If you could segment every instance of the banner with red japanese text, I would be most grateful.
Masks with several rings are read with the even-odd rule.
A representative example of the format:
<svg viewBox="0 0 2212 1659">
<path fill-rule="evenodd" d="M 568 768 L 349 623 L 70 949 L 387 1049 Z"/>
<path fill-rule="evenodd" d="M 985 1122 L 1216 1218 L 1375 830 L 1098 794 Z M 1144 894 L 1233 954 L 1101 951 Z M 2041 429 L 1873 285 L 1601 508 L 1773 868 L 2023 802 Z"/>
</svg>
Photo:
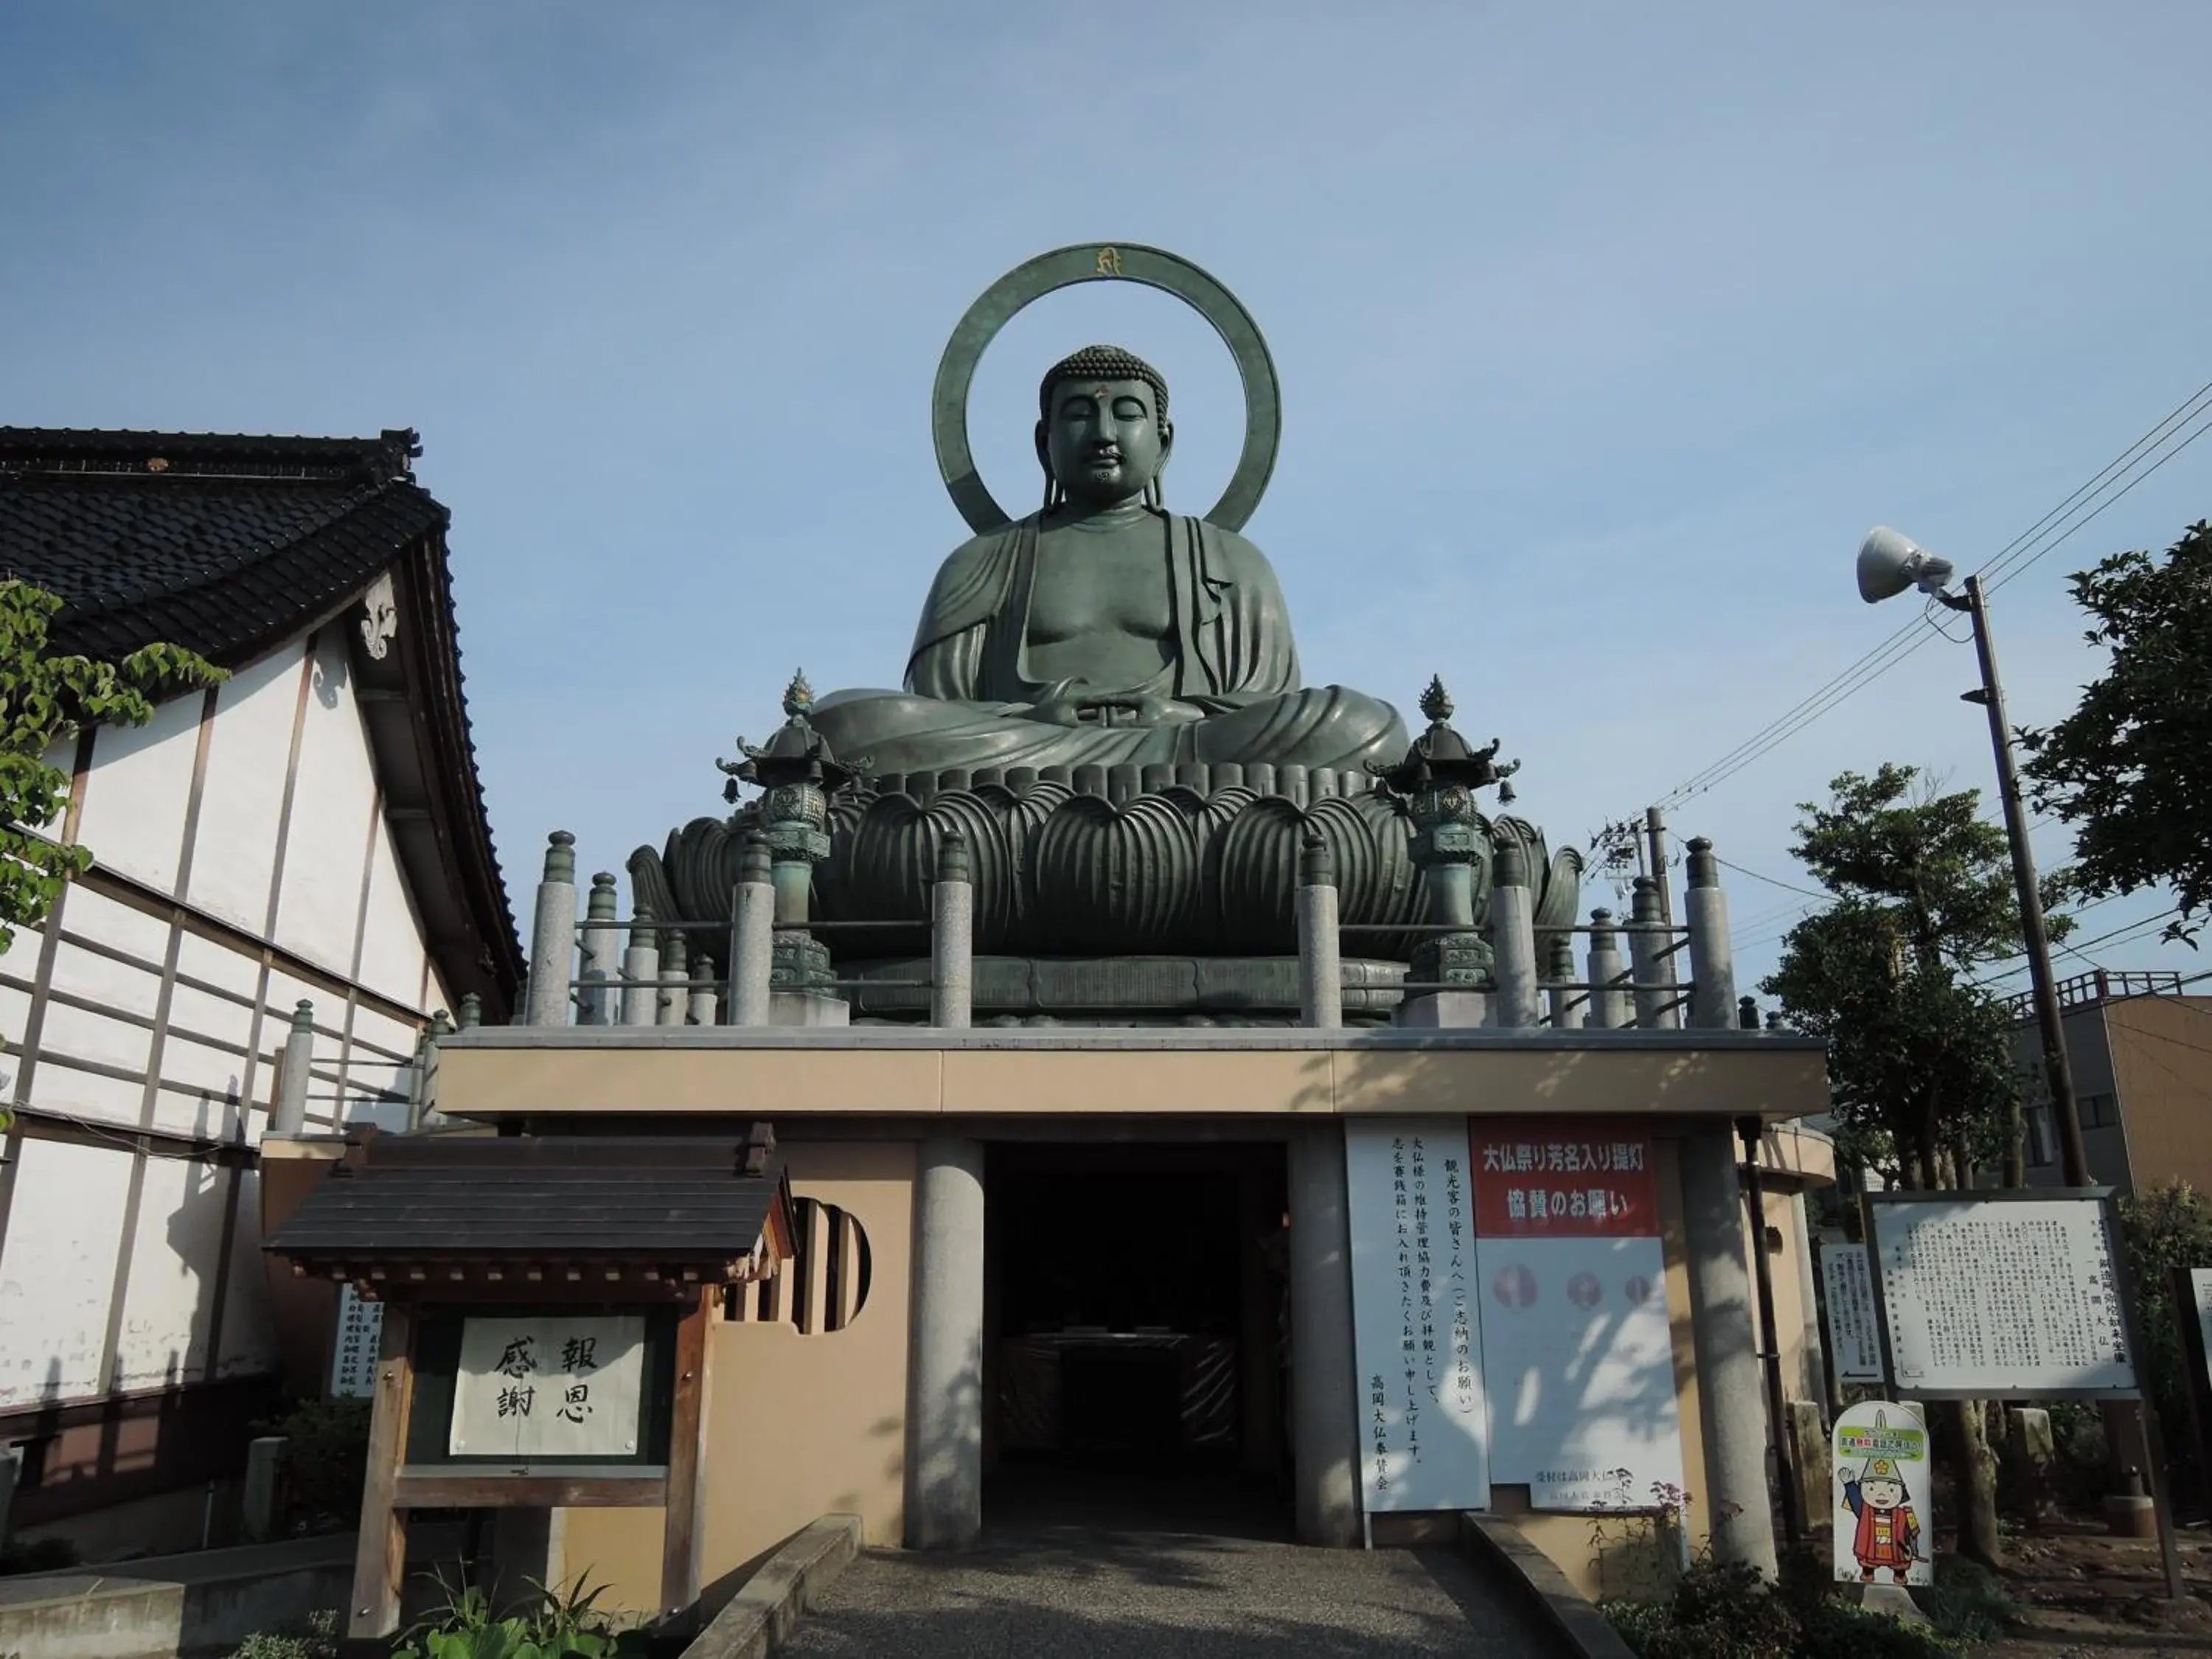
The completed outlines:
<svg viewBox="0 0 2212 1659">
<path fill-rule="evenodd" d="M 1527 1483 L 1534 1509 L 1575 1511 L 1656 1508 L 1680 1503 L 1683 1476 L 1679 1413 L 1650 1137 L 1615 1120 L 1472 1120 L 1469 1126 L 1476 1188 L 1476 1267 L 1480 1291 L 1484 1387 L 1492 1409 L 1490 1475 L 1494 1482 Z"/>
<path fill-rule="evenodd" d="M 1488 1413 L 1484 1391 L 1468 1144 L 1463 1119 L 1351 1121 L 1346 1127 L 1347 1190 L 1363 1488 L 1367 1512 L 1486 1508 L 1489 1505 Z"/>
</svg>

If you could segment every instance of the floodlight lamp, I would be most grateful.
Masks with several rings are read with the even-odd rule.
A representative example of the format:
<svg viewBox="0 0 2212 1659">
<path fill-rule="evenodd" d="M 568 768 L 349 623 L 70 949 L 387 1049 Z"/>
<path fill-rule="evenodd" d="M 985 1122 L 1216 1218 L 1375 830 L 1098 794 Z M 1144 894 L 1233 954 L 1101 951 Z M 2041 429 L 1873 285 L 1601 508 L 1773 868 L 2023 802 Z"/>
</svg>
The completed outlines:
<svg viewBox="0 0 2212 1659">
<path fill-rule="evenodd" d="M 1857 585 L 1863 600 L 1872 605 L 1914 587 L 1929 595 L 1942 595 L 1955 569 L 1951 562 L 1925 551 L 1909 538 L 1886 526 L 1877 526 L 1867 535 L 1859 550 L 1856 563 Z"/>
</svg>

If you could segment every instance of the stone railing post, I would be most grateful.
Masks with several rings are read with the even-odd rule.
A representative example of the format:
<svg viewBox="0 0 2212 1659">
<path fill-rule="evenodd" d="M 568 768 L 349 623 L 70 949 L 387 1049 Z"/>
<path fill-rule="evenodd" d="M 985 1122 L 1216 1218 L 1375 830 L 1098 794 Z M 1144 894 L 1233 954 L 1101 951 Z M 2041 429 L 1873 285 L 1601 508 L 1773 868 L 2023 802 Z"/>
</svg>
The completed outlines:
<svg viewBox="0 0 2212 1659">
<path fill-rule="evenodd" d="M 1550 935 L 1546 946 L 1548 963 L 1545 977 L 1549 983 L 1547 995 L 1551 1028 L 1557 1030 L 1571 1030 L 1583 1028 L 1591 1004 L 1588 994 L 1570 989 L 1577 975 L 1572 935 L 1563 931 Z"/>
<path fill-rule="evenodd" d="M 1719 880 L 1718 866 L 1710 838 L 1696 837 L 1689 840 L 1686 902 L 1692 981 L 1689 1024 L 1698 1028 L 1725 1029 L 1736 1024 L 1737 1013 L 1735 973 L 1726 896 Z"/>
<path fill-rule="evenodd" d="M 626 1025 L 646 1025 L 656 1023 L 659 998 L 659 987 L 654 983 L 659 974 L 659 955 L 657 932 L 647 925 L 653 918 L 647 906 L 635 905 L 622 964 L 623 986 L 620 995 L 620 1022 Z"/>
<path fill-rule="evenodd" d="M 618 1008 L 617 994 L 614 982 L 618 975 L 621 952 L 615 877 L 610 872 L 595 872 L 586 903 L 586 918 L 582 930 L 580 979 L 583 981 L 579 1023 L 602 1026 L 615 1024 Z"/>
<path fill-rule="evenodd" d="M 1471 788 L 1434 781 L 1412 796 L 1408 808 L 1413 823 L 1412 856 L 1422 872 L 1426 891 L 1426 923 L 1449 930 L 1425 935 L 1413 950 L 1409 975 L 1415 983 L 1440 988 L 1410 994 L 1396 1014 L 1399 1024 L 1419 1026 L 1468 1026 L 1486 1024 L 1488 990 L 1492 983 L 1492 952 L 1474 923 L 1474 864 L 1488 856 L 1489 848 Z"/>
<path fill-rule="evenodd" d="M 1620 1029 L 1629 1024 L 1626 992 L 1620 988 L 1625 970 L 1613 911 L 1602 907 L 1593 909 L 1588 945 L 1586 977 L 1594 988 L 1589 994 L 1588 1026 L 1601 1029 Z"/>
<path fill-rule="evenodd" d="M 735 892 L 732 953 L 730 1023 L 747 1027 L 769 1024 L 777 897 L 773 885 L 771 854 L 764 837 L 748 836 L 741 857 L 739 882 Z"/>
<path fill-rule="evenodd" d="M 1537 1025 L 1540 1009 L 1533 921 L 1534 913 L 1525 860 L 1519 848 L 1509 842 L 1494 853 L 1489 913 L 1490 941 L 1493 957 L 1493 1024 L 1504 1029 L 1528 1029 Z"/>
<path fill-rule="evenodd" d="M 714 978 L 715 963 L 712 957 L 702 953 L 690 966 L 690 983 L 682 1018 L 676 1023 L 710 1026 L 718 1023 L 720 1000 Z"/>
<path fill-rule="evenodd" d="M 967 843 L 957 832 L 947 833 L 939 850 L 932 898 L 932 1024 L 941 1028 L 964 1029 L 972 1024 L 974 896 Z"/>
<path fill-rule="evenodd" d="M 574 884 L 574 835 L 557 830 L 549 836 L 543 876 L 536 893 L 528 984 L 525 1000 L 526 1023 L 533 1025 L 567 1025 L 572 1016 L 577 896 Z"/>
<path fill-rule="evenodd" d="M 1309 831 L 1302 847 L 1296 910 L 1302 1023 L 1310 1027 L 1340 1030 L 1343 1024 L 1343 988 L 1338 894 L 1332 849 L 1323 836 Z"/>
<path fill-rule="evenodd" d="M 283 1050 L 277 1094 L 270 1127 L 272 1133 L 295 1135 L 304 1131 L 313 1048 L 313 1003 L 302 998 L 295 1006 Z"/>
<path fill-rule="evenodd" d="M 457 1024 L 458 1029 L 465 1030 L 481 1028 L 483 1022 L 483 1002 L 481 995 L 475 992 L 466 992 L 459 998 Z"/>
<path fill-rule="evenodd" d="M 1629 945 L 1632 974 L 1635 1024 L 1639 1030 L 1679 1029 L 1681 1024 L 1680 1009 L 1675 1006 L 1676 979 L 1670 947 L 1675 942 L 1664 926 L 1658 879 L 1647 876 L 1636 878 L 1632 902 Z"/>
<path fill-rule="evenodd" d="M 664 1026 L 685 1024 L 690 971 L 687 937 L 682 928 L 667 931 L 661 952 L 660 974 L 663 982 L 659 988 L 655 1023 Z"/>
</svg>

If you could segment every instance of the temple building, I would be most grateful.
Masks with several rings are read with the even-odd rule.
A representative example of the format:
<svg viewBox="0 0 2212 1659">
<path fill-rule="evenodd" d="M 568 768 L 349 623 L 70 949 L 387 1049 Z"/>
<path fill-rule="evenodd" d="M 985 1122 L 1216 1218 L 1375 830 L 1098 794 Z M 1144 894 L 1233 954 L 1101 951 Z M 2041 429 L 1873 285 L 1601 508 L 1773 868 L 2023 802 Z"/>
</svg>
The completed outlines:
<svg viewBox="0 0 2212 1659">
<path fill-rule="evenodd" d="M 608 1604 L 683 1622 L 708 1613 L 765 1553 L 824 1514 L 858 1515 L 871 1545 L 958 1549 L 1012 1518 L 1249 1529 L 1337 1548 L 1435 1538 L 1471 1510 L 1514 1516 L 1572 1578 L 1601 1590 L 1697 1547 L 1772 1570 L 1777 1498 L 1791 1486 L 1788 1401 L 1821 1397 L 1802 1195 L 1834 1180 L 1828 1145 L 1799 1121 L 1828 1103 L 1823 1043 L 1758 1025 L 1739 1005 L 1717 859 L 1693 839 L 1680 891 L 1638 877 L 1620 908 L 1585 907 L 1582 858 L 1509 810 L 1518 763 L 1462 735 L 1441 679 L 1419 690 L 1418 721 L 1376 693 L 1304 681 L 1283 591 L 1243 527 L 1271 472 L 1280 399 L 1257 326 L 1217 282 L 1159 249 L 1085 245 L 1043 254 L 994 284 L 954 331 L 934 397 L 939 467 L 973 535 L 939 567 L 898 690 L 787 691 L 782 724 L 719 762 L 726 801 L 629 858 L 629 907 L 612 867 L 580 878 L 573 837 L 553 831 L 531 908 L 530 975 L 516 1017 L 442 1034 L 426 1122 L 475 1144 L 465 1166 L 499 1214 L 441 1216 L 434 1244 L 358 1224 L 456 1159 L 359 1133 L 270 1142 L 263 1224 L 272 1273 L 320 1315 L 287 1328 L 303 1371 L 329 1363 L 337 1297 L 387 1310 L 372 1371 L 374 1424 L 349 1626 L 362 1639 L 398 1626 L 417 1510 L 474 1506 L 541 1579 L 605 1582 Z M 1202 517 L 1169 508 L 1162 483 L 1174 436 L 1165 377 L 1121 348 L 1085 347 L 1044 370 L 1036 410 L 1044 507 L 1012 520 L 975 477 L 963 412 L 973 365 L 1005 319 L 1046 291 L 1091 279 L 1149 282 L 1199 307 L 1231 349 L 1248 390 L 1246 451 L 1228 490 Z M 677 1251 L 635 1200 L 672 1162 L 696 1170 L 700 1248 Z M 605 1224 L 523 1226 L 509 1207 L 561 1208 L 548 1176 L 599 1164 L 611 1173 Z"/>
<path fill-rule="evenodd" d="M 0 960 L 0 1028 L 13 1121 L 0 1163 L 0 1443 L 21 1456 L 10 1521 L 16 1530 L 63 1528 L 89 1555 L 198 1545 L 211 1514 L 233 1525 L 208 1489 L 240 1475 L 252 1423 L 278 1404 L 278 1347 L 259 1244 L 259 1151 L 276 1110 L 289 1133 L 409 1124 L 422 1034 L 435 1012 L 471 1004 L 506 1018 L 524 966 L 485 821 L 464 702 L 447 567 L 447 512 L 412 478 L 412 432 L 355 440 L 0 428 L 0 566 L 63 599 L 52 647 L 111 660 L 157 641 L 191 647 L 230 672 L 220 685 L 164 702 L 146 726 L 92 728 L 50 759 L 72 777 L 65 817 L 47 833 L 91 849 L 93 863 Z"/>
</svg>

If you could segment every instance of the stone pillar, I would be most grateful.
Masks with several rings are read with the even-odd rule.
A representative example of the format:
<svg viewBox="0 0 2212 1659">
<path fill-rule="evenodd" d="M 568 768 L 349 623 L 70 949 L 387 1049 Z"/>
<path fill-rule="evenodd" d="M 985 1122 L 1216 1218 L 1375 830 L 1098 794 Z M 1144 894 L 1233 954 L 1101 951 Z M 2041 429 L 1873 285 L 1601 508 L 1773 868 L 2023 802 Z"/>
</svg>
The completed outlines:
<svg viewBox="0 0 2212 1659">
<path fill-rule="evenodd" d="M 1618 987 L 1625 971 L 1617 934 L 1613 927 L 1613 914 L 1609 908 L 1597 908 L 1591 912 L 1591 930 L 1589 935 L 1586 976 L 1590 984 L 1589 1025 L 1601 1029 L 1619 1029 L 1628 1024 L 1627 993 Z"/>
<path fill-rule="evenodd" d="M 1679 1143 L 1692 1325 L 1701 1402 L 1713 1550 L 1722 1562 L 1749 1562 L 1771 1579 L 1776 1573 L 1774 1526 L 1767 1480 L 1768 1424 L 1745 1249 L 1745 1217 L 1733 1133 L 1724 1122 L 1693 1132 Z"/>
<path fill-rule="evenodd" d="M 1413 829 L 1409 848 L 1426 886 L 1425 923 L 1450 930 L 1425 936 L 1414 948 L 1408 977 L 1417 984 L 1432 988 L 1409 994 L 1395 1017 L 1399 1024 L 1424 1027 L 1478 1025 L 1486 1023 L 1492 963 L 1492 949 L 1475 926 L 1475 862 L 1489 857 L 1489 839 L 1481 824 L 1473 788 L 1449 779 L 1426 777 L 1407 799 Z"/>
<path fill-rule="evenodd" d="M 1675 942 L 1667 932 L 1659 881 L 1652 877 L 1636 878 L 1629 942 L 1632 974 L 1636 1027 L 1645 1030 L 1680 1028 L 1680 1010 L 1675 1006 L 1676 977 L 1670 946 Z"/>
<path fill-rule="evenodd" d="M 932 1025 L 951 1029 L 966 1029 L 972 1024 L 974 892 L 965 838 L 954 832 L 947 834 L 939 849 L 932 898 Z"/>
<path fill-rule="evenodd" d="M 985 1249 L 984 1152 L 980 1141 L 935 1137 L 920 1144 L 916 1173 L 905 1486 L 905 1544 L 914 1549 L 962 1548 L 974 1544 L 981 1526 L 983 1312 Z"/>
<path fill-rule="evenodd" d="M 718 994 L 714 980 L 715 963 L 712 957 L 702 954 L 690 967 L 691 980 L 682 1024 L 711 1026 L 718 1023 L 720 1012 Z"/>
<path fill-rule="evenodd" d="M 776 897 L 772 885 L 770 854 L 764 838 L 749 836 L 741 855 L 740 876 L 734 899 L 730 1024 L 743 1026 L 764 1026 L 769 1023 Z"/>
<path fill-rule="evenodd" d="M 304 1131 L 313 1048 L 313 1003 L 303 998 L 297 1002 L 283 1047 L 276 1097 L 270 1127 L 271 1133 L 297 1134 Z"/>
<path fill-rule="evenodd" d="M 603 871 L 593 875 L 581 938 L 580 979 L 584 980 L 579 1023 L 600 1025 L 615 1024 L 619 1006 L 618 993 L 614 982 L 618 975 L 621 952 L 615 876 Z"/>
<path fill-rule="evenodd" d="M 1799 1295 L 1802 1322 L 1801 1338 L 1802 1367 L 1801 1388 L 1805 1397 L 1817 1403 L 1825 1418 L 1833 1395 L 1829 1383 L 1824 1336 L 1820 1322 L 1820 1293 L 1817 1285 L 1816 1246 L 1810 1194 L 1801 1189 L 1791 1201 Z"/>
<path fill-rule="evenodd" d="M 277 1511 L 278 1478 L 285 1437 L 281 1436 L 257 1437 L 249 1442 L 243 1487 L 242 1519 L 244 1534 L 249 1542 L 260 1543 L 275 1537 L 279 1529 L 280 1517 Z"/>
<path fill-rule="evenodd" d="M 1339 925 L 1339 899 L 1332 852 L 1324 836 L 1310 831 L 1303 842 L 1296 909 L 1302 1024 L 1322 1029 L 1340 1029 L 1343 1024 L 1343 983 Z"/>
<path fill-rule="evenodd" d="M 1493 854 L 1489 917 L 1494 991 L 1492 1006 L 1494 1024 L 1505 1029 L 1534 1028 L 1540 1016 L 1532 902 L 1525 860 L 1518 846 L 1508 842 Z"/>
<path fill-rule="evenodd" d="M 628 945 L 623 957 L 620 1002 L 621 1023 L 625 1025 L 649 1025 L 656 1023 L 659 1006 L 659 954 L 657 933 L 647 925 L 653 919 L 649 908 L 641 904 L 635 908 Z"/>
<path fill-rule="evenodd" d="M 667 933 L 661 956 L 660 972 L 664 982 L 659 989 L 655 1023 L 665 1027 L 685 1024 L 690 975 L 688 940 L 682 928 Z"/>
<path fill-rule="evenodd" d="M 463 994 L 459 1000 L 457 1023 L 458 1029 L 464 1030 L 479 1029 L 483 1023 L 483 1005 L 481 994 L 472 991 Z"/>
<path fill-rule="evenodd" d="M 1719 880 L 1718 866 L 1710 839 L 1697 836 L 1688 842 L 1688 884 L 1685 900 L 1692 979 L 1689 1024 L 1702 1029 L 1727 1029 L 1737 1024 L 1738 1015 L 1727 901 Z"/>
<path fill-rule="evenodd" d="M 542 878 L 536 893 L 528 983 L 525 1001 L 526 1023 L 533 1025 L 567 1025 L 571 1019 L 577 906 L 574 883 L 574 835 L 557 830 L 549 836 Z"/>
<path fill-rule="evenodd" d="M 1358 1398 L 1353 1328 L 1345 1143 L 1340 1122 L 1293 1127 L 1289 1146 L 1291 1409 L 1297 1540 L 1304 1544 L 1349 1549 L 1361 1541 L 1358 1473 Z"/>
<path fill-rule="evenodd" d="M 21 1443 L 0 1445 L 0 1548 L 4 1548 L 10 1534 L 10 1520 L 13 1498 L 19 1480 L 25 1449 Z"/>
<path fill-rule="evenodd" d="M 1550 935 L 1546 947 L 1548 961 L 1546 976 L 1551 987 L 1547 993 L 1551 1026 L 1555 1030 L 1577 1030 L 1584 1025 L 1590 1006 L 1590 995 L 1567 988 L 1576 979 L 1576 965 L 1572 936 L 1564 931 Z"/>
</svg>

